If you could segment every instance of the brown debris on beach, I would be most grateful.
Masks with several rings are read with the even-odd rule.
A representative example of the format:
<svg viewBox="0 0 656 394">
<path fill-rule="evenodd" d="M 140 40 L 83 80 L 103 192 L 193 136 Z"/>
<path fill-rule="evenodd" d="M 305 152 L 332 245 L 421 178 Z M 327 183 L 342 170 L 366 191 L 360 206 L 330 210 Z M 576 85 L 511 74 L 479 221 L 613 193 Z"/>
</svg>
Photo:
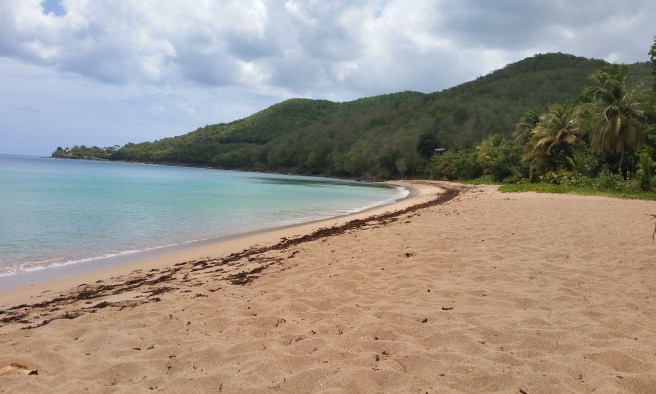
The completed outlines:
<svg viewBox="0 0 656 394">
<path fill-rule="evenodd" d="M 0 366 L 20 365 L 39 374 L 10 373 L 0 376 L 0 392 L 135 391 L 348 391 L 383 391 L 442 392 L 446 391 L 569 392 L 656 392 L 656 249 L 651 241 L 653 202 L 620 200 L 598 197 L 534 194 L 501 194 L 491 186 L 464 186 L 438 182 L 422 182 L 423 200 L 404 208 L 383 210 L 298 235 L 290 228 L 288 235 L 229 254 L 182 261 L 163 267 L 143 269 L 90 281 L 66 291 L 39 293 L 25 303 L 0 306 Z"/>
</svg>

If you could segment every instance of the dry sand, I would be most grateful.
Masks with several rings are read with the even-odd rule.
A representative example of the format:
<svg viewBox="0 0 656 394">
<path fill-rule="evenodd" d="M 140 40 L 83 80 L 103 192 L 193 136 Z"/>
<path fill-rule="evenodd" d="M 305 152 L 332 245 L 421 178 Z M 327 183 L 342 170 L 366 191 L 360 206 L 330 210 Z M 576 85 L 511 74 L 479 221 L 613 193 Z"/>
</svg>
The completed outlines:
<svg viewBox="0 0 656 394">
<path fill-rule="evenodd" d="M 652 242 L 654 202 L 563 195 L 498 193 L 494 187 L 464 187 L 438 182 L 446 191 L 438 204 L 396 215 L 384 215 L 360 221 L 333 223 L 333 228 L 302 238 L 275 239 L 241 253 L 147 268 L 61 292 L 34 287 L 26 306 L 10 309 L 7 295 L 0 302 L 0 392 L 141 392 L 150 390 L 169 392 L 305 392 L 309 391 L 350 392 L 656 392 L 656 246 Z M 19 329 L 45 323 L 41 328 Z M 8 368 L 12 363 L 26 367 Z"/>
</svg>

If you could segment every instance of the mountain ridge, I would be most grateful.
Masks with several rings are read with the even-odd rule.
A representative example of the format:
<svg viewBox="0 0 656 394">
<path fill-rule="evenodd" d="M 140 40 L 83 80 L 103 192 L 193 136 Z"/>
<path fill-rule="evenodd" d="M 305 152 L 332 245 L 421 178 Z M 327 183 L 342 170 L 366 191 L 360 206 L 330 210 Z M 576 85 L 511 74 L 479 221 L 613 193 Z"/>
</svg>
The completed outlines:
<svg viewBox="0 0 656 394">
<path fill-rule="evenodd" d="M 592 72 L 609 64 L 603 60 L 589 59 L 561 53 L 537 54 L 470 81 L 438 92 L 426 93 L 407 91 L 362 98 L 345 102 L 296 98 L 283 101 L 244 118 L 227 123 L 208 125 L 182 135 L 151 142 L 129 143 L 118 149 L 112 148 L 58 149 L 52 157 L 87 158 L 209 166 L 219 168 L 380 179 L 399 174 L 416 175 L 423 171 L 425 160 L 417 151 L 417 141 L 422 134 L 433 134 L 444 147 L 458 150 L 495 133 L 510 135 L 519 117 L 528 110 L 544 111 L 550 104 L 575 100 Z M 648 77 L 649 72 L 645 62 L 629 66 L 636 78 Z"/>
</svg>

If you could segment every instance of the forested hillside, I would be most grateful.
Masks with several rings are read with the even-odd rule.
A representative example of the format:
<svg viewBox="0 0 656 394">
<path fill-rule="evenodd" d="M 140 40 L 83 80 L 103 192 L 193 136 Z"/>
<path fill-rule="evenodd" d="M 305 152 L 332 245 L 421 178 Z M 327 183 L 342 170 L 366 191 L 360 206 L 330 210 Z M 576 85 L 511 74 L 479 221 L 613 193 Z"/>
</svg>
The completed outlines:
<svg viewBox="0 0 656 394">
<path fill-rule="evenodd" d="M 322 100 L 296 99 L 288 100 L 243 119 L 232 122 L 205 126 L 187 134 L 152 142 L 129 143 L 119 148 L 76 147 L 56 150 L 53 157 L 88 158 L 210 166 L 219 168 L 285 172 L 380 179 L 401 176 L 425 176 L 428 160 L 418 147 L 421 138 L 424 147 L 439 146 L 455 150 L 467 148 L 492 134 L 511 135 L 520 117 L 529 110 L 542 112 L 555 103 L 563 103 L 576 98 L 592 73 L 608 63 L 558 53 L 536 55 L 456 87 L 436 93 L 403 92 L 338 103 Z M 649 67 L 646 62 L 628 67 L 632 78 L 649 77 Z"/>
</svg>

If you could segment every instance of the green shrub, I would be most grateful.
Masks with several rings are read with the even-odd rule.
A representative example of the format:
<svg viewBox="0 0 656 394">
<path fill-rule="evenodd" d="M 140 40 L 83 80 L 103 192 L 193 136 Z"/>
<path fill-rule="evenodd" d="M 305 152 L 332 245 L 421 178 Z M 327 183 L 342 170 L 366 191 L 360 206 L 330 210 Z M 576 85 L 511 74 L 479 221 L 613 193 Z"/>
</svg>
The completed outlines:
<svg viewBox="0 0 656 394">
<path fill-rule="evenodd" d="M 650 191 L 653 187 L 652 185 L 653 181 L 652 176 L 653 165 L 653 161 L 649 152 L 645 151 L 640 154 L 638 175 L 639 179 L 639 186 L 640 190 L 646 191 Z"/>
<path fill-rule="evenodd" d="M 626 190 L 626 182 L 621 175 L 605 171 L 600 173 L 598 177 L 594 180 L 594 187 L 595 187 L 601 190 L 616 191 L 621 191 Z"/>
<path fill-rule="evenodd" d="M 575 184 L 576 178 L 572 172 L 561 168 L 555 171 L 550 171 L 545 174 L 542 178 L 542 182 L 547 183 L 561 185 L 559 184 L 566 185 L 570 185 Z"/>
<path fill-rule="evenodd" d="M 430 179 L 443 179 L 454 180 L 475 179 L 481 176 L 483 171 L 477 161 L 477 157 L 475 152 L 465 150 L 460 152 L 448 151 L 441 155 L 433 157 L 427 169 Z"/>
</svg>

